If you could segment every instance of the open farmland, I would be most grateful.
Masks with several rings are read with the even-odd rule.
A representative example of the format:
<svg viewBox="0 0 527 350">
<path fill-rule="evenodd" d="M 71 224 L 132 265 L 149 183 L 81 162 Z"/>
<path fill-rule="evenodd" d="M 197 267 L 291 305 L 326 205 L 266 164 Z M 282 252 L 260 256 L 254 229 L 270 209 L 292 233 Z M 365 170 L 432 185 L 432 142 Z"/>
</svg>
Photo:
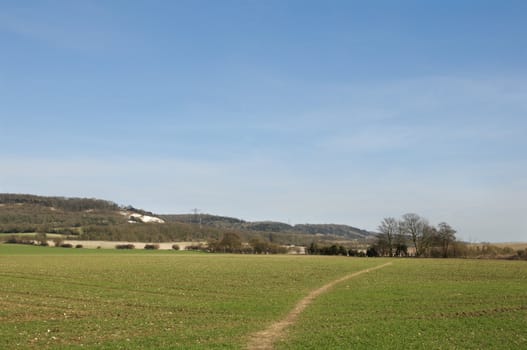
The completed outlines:
<svg viewBox="0 0 527 350">
<path fill-rule="evenodd" d="M 515 261 L 439 259 L 402 259 L 385 268 L 363 275 L 358 279 L 339 284 L 332 291 L 319 297 L 300 317 L 297 323 L 290 330 L 288 339 L 279 344 L 278 349 L 318 349 L 322 348 L 387 349 L 527 349 L 527 263 Z"/>
<path fill-rule="evenodd" d="M 98 349 L 245 348 L 253 335 L 287 316 L 299 301 L 313 291 L 342 277 L 387 263 L 389 259 L 360 259 L 340 257 L 227 255 L 164 251 L 119 251 L 49 248 L 26 246 L 0 245 L 0 348 L 71 349 L 88 347 Z M 394 260 L 392 264 L 345 280 L 313 299 L 288 329 L 286 338 L 276 344 L 278 348 L 475 348 L 519 348 L 527 346 L 527 266 L 526 262 L 458 260 Z"/>
</svg>

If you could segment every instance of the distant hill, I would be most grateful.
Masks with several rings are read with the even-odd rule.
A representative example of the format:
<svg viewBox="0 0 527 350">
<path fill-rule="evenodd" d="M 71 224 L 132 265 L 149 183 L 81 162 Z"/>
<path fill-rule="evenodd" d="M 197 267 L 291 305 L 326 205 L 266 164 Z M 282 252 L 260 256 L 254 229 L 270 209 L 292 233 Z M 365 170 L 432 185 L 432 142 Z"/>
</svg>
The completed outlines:
<svg viewBox="0 0 527 350">
<path fill-rule="evenodd" d="M 16 194 L 0 193 L 0 204 L 9 205 L 28 205 L 52 208 L 72 212 L 76 212 L 88 210 L 100 210 L 109 211 L 118 210 L 119 206 L 113 202 L 104 200 L 89 198 L 77 198 L 55 197 L 40 196 L 25 194 Z"/>
<path fill-rule="evenodd" d="M 315 234 L 325 234 L 346 237 L 351 239 L 355 239 L 368 238 L 376 234 L 372 232 L 354 227 L 353 226 L 334 224 L 302 224 L 294 226 L 295 231 L 308 233 Z"/>
<path fill-rule="evenodd" d="M 347 225 L 327 224 L 306 224 L 290 225 L 286 223 L 271 221 L 248 222 L 236 218 L 221 216 L 217 216 L 209 214 L 180 214 L 178 215 L 160 215 L 160 217 L 168 222 L 182 222 L 199 224 L 221 228 L 226 228 L 264 232 L 298 233 L 302 234 L 319 235 L 326 235 L 345 238 L 346 239 L 366 239 L 376 234 L 371 232 Z"/>
<path fill-rule="evenodd" d="M 260 238 L 274 243 L 285 244 L 306 245 L 314 241 L 326 242 L 367 240 L 372 237 L 373 233 L 350 226 L 329 224 L 317 225 L 308 224 L 294 225 L 273 221 L 249 222 L 235 218 L 208 214 L 189 214 L 157 215 L 151 212 L 129 206 L 121 206 L 111 201 L 89 198 L 72 198 L 39 196 L 27 194 L 0 194 L 0 233 L 8 234 L 37 232 L 61 234 L 81 239 L 98 240 L 161 242 L 166 241 L 219 239 L 225 232 L 234 232 L 247 241 L 253 238 Z"/>
<path fill-rule="evenodd" d="M 126 223 L 127 218 L 119 213 L 119 206 L 112 202 L 97 199 L 77 198 L 49 197 L 21 194 L 0 194 L 0 232 L 9 233 L 49 232 L 67 234 L 80 234 L 82 227 L 93 225 L 101 225 L 106 226 Z"/>
</svg>

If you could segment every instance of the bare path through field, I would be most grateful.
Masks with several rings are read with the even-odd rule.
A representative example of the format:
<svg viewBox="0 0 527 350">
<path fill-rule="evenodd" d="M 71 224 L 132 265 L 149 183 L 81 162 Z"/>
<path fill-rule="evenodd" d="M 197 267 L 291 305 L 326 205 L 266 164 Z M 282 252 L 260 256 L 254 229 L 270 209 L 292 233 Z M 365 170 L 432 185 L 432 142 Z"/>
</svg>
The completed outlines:
<svg viewBox="0 0 527 350">
<path fill-rule="evenodd" d="M 274 323 L 266 329 L 256 333 L 251 336 L 247 346 L 247 350 L 272 350 L 275 342 L 279 339 L 284 336 L 286 328 L 296 322 L 299 315 L 308 305 L 312 303 L 315 298 L 329 290 L 337 284 L 360 275 L 385 267 L 393 263 L 389 262 L 381 265 L 356 272 L 345 276 L 329 283 L 313 291 L 299 302 L 297 304 L 291 312 L 284 318 Z"/>
</svg>

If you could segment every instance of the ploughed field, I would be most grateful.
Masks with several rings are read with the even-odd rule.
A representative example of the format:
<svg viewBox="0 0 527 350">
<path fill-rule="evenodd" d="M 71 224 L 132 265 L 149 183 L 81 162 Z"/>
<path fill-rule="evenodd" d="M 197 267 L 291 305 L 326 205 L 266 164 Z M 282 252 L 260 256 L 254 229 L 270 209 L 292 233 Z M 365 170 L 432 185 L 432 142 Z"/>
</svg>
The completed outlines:
<svg viewBox="0 0 527 350">
<path fill-rule="evenodd" d="M 274 343 L 276 349 L 316 349 L 429 348 L 498 349 L 527 348 L 527 262 L 517 261 L 349 258 L 345 257 L 227 255 L 166 251 L 119 251 L 0 245 L 0 349 L 186 349 L 243 349 L 254 340 L 253 335 L 285 317 L 310 292 L 344 276 L 393 261 L 391 265 L 345 280 L 314 299 L 286 330 L 285 336 Z"/>
</svg>

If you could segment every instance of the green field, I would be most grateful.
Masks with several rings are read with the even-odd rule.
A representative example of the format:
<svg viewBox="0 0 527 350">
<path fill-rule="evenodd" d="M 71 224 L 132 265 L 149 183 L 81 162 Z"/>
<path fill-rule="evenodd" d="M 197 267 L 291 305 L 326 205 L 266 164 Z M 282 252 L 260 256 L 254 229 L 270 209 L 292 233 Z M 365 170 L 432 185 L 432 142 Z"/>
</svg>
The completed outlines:
<svg viewBox="0 0 527 350">
<path fill-rule="evenodd" d="M 298 301 L 318 287 L 348 274 L 385 263 L 387 259 L 348 258 L 343 257 L 226 255 L 164 251 L 124 251 L 52 248 L 0 244 L 0 349 L 81 349 L 179 349 L 239 349 L 245 347 L 250 336 L 284 317 Z M 392 265 L 345 281 L 316 299 L 290 328 L 286 338 L 276 344 L 278 349 L 417 348 L 449 349 L 482 348 L 527 348 L 527 263 L 508 261 L 394 259 Z"/>
<path fill-rule="evenodd" d="M 289 338 L 280 344 L 277 349 L 318 349 L 322 348 L 391 349 L 527 349 L 527 263 L 521 262 L 486 260 L 458 260 L 412 259 L 414 260 L 396 260 L 392 266 L 363 275 L 358 279 L 340 284 L 329 293 L 320 297 L 302 315 L 298 323 L 291 328 Z"/>
</svg>

